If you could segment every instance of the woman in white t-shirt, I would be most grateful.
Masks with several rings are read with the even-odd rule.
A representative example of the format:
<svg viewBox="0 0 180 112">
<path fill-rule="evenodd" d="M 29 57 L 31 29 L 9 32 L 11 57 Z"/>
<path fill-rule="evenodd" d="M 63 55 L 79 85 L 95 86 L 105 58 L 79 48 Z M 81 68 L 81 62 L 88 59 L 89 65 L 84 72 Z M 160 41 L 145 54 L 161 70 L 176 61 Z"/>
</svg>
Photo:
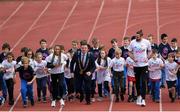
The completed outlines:
<svg viewBox="0 0 180 112">
<path fill-rule="evenodd" d="M 168 55 L 168 59 L 169 60 L 165 61 L 165 67 L 166 79 L 167 87 L 168 85 L 169 96 L 171 100 L 171 102 L 175 102 L 176 90 L 176 84 L 177 76 L 177 72 L 179 68 L 178 64 L 174 61 L 175 57 L 174 53 L 169 53 Z"/>
<path fill-rule="evenodd" d="M 49 71 L 51 75 L 52 85 L 52 98 L 53 96 L 51 106 L 53 107 L 57 106 L 56 105 L 57 96 L 60 95 L 60 100 L 61 106 L 64 106 L 65 105 L 64 101 L 62 97 L 63 97 L 63 89 L 64 85 L 63 87 L 64 81 L 64 68 L 66 64 L 66 59 L 67 59 L 65 54 L 61 53 L 61 45 L 55 45 L 54 49 L 54 53 L 49 55 L 46 59 L 47 63 L 47 67 L 51 69 L 50 71 Z"/>
</svg>

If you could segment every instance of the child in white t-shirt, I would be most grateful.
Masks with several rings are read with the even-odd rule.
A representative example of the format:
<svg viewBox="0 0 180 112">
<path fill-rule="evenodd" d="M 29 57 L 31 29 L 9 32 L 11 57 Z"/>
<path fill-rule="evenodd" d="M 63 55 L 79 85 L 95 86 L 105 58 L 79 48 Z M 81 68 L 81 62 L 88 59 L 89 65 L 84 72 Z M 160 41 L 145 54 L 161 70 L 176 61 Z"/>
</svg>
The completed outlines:
<svg viewBox="0 0 180 112">
<path fill-rule="evenodd" d="M 137 95 L 136 88 L 136 83 L 134 69 L 134 61 L 129 57 L 126 59 L 127 73 L 128 84 L 129 88 L 128 86 L 129 92 L 128 102 L 134 102 L 132 101 L 136 100 Z M 134 95 L 133 93 L 134 91 Z"/>
<path fill-rule="evenodd" d="M 47 70 L 46 65 L 47 67 L 47 62 L 45 60 L 41 60 L 43 59 L 43 57 L 42 53 L 39 52 L 35 54 L 34 69 L 34 71 L 36 75 L 37 91 L 38 101 L 41 101 L 41 98 L 42 98 L 42 102 L 45 103 L 46 103 L 46 99 L 47 85 Z M 41 97 L 41 93 L 42 93 L 42 97 Z"/>
<path fill-rule="evenodd" d="M 174 53 L 169 53 L 168 55 L 168 59 L 165 63 L 166 82 L 168 87 L 169 95 L 169 96 L 171 100 L 171 102 L 175 102 L 176 87 L 177 73 L 179 67 L 178 64 L 174 61 L 175 57 Z"/>
<path fill-rule="evenodd" d="M 162 60 L 156 56 L 158 56 L 158 51 L 154 49 L 152 52 L 152 57 L 153 58 L 149 59 L 148 64 L 149 76 L 151 83 L 152 98 L 154 102 L 155 101 L 157 103 L 159 103 L 160 95 L 160 87 L 161 73 L 161 69 L 162 69 L 164 65 Z"/>
<path fill-rule="evenodd" d="M 119 90 L 120 92 L 121 101 L 124 101 L 124 97 L 123 93 L 125 92 L 123 92 L 124 88 L 123 87 L 124 73 L 125 59 L 121 57 L 122 53 L 121 49 L 117 48 L 115 51 L 115 58 L 112 59 L 110 66 L 113 70 L 114 87 L 116 98 L 115 102 L 119 102 Z M 120 91 L 119 89 L 120 87 Z"/>
<path fill-rule="evenodd" d="M 14 55 L 10 52 L 8 53 L 7 53 L 6 57 L 8 58 L 6 59 L 2 62 L 2 63 L 4 74 L 3 79 L 4 79 L 6 83 L 9 96 L 9 105 L 13 105 L 14 103 L 14 90 L 15 76 L 15 71 L 16 61 L 14 61 Z"/>
<path fill-rule="evenodd" d="M 100 57 L 96 59 L 98 60 L 95 61 L 96 66 L 97 76 L 98 90 L 99 96 L 98 101 L 102 101 L 102 96 L 103 98 L 102 92 L 102 88 L 104 84 L 104 88 L 108 93 L 110 96 L 110 89 L 111 77 L 111 73 L 109 68 L 111 60 L 109 57 L 107 57 L 106 51 L 103 49 L 101 49 L 100 53 Z"/>
</svg>

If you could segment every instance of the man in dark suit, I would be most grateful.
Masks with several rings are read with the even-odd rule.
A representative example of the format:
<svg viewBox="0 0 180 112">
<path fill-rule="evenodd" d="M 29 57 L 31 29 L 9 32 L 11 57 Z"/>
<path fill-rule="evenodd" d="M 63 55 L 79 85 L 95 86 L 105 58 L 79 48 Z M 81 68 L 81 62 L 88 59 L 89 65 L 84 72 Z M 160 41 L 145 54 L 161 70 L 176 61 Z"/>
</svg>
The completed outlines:
<svg viewBox="0 0 180 112">
<path fill-rule="evenodd" d="M 70 67 L 71 73 L 73 72 L 75 75 L 75 81 L 77 82 L 76 84 L 77 88 L 76 86 L 77 92 L 81 93 L 80 94 L 80 102 L 82 102 L 84 98 L 84 91 L 86 95 L 86 102 L 89 106 L 90 102 L 91 85 L 92 74 L 95 70 L 96 69 L 95 65 L 95 61 L 93 56 L 88 50 L 88 45 L 86 40 L 82 40 L 84 41 L 81 41 L 81 50 L 77 51 L 74 55 L 72 59 Z"/>
</svg>

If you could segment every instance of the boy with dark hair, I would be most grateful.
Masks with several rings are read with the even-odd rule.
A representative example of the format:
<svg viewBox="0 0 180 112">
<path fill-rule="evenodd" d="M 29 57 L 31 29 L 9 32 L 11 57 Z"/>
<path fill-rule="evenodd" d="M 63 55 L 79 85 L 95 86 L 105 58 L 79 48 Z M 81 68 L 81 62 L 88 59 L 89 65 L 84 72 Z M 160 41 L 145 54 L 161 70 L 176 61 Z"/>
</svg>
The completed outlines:
<svg viewBox="0 0 180 112">
<path fill-rule="evenodd" d="M 47 41 L 45 39 L 41 39 L 39 43 L 40 43 L 40 47 L 41 48 L 37 49 L 36 54 L 38 52 L 42 53 L 43 59 L 44 61 L 45 59 L 49 54 L 47 47 Z"/>
<path fill-rule="evenodd" d="M 20 53 L 21 51 L 21 55 L 16 59 L 17 64 L 18 63 L 22 60 L 22 57 L 27 56 L 27 51 L 28 53 L 29 48 L 25 47 L 22 47 Z"/>
<path fill-rule="evenodd" d="M 99 40 L 100 39 L 94 38 L 92 40 L 92 48 L 91 46 L 90 51 L 94 57 L 95 61 L 99 56 L 100 54 L 100 50 L 99 43 L 100 43 Z M 95 98 L 94 97 L 96 86 L 96 80 L 97 74 L 96 70 L 93 74 L 92 78 L 91 89 L 91 101 L 94 102 L 95 102 Z"/>
<path fill-rule="evenodd" d="M 118 43 L 117 39 L 114 38 L 111 40 L 112 48 L 109 49 L 108 56 L 109 57 L 112 59 L 115 57 L 115 49 L 118 48 Z"/>
<path fill-rule="evenodd" d="M 79 49 L 79 45 L 78 47 L 79 43 L 77 40 L 73 40 L 72 43 L 72 47 L 69 51 L 68 49 L 68 52 L 73 52 L 73 54 Z"/>
<path fill-rule="evenodd" d="M 168 43 L 168 35 L 164 33 L 162 34 L 161 35 L 161 39 L 162 41 L 159 46 L 159 51 L 161 59 L 164 61 L 168 58 L 168 54 L 170 53 L 171 49 L 169 44 Z M 166 83 L 165 79 L 166 79 L 165 75 L 166 77 L 165 72 L 165 68 L 162 69 L 161 82 L 161 88 L 165 88 L 165 81 Z"/>
<path fill-rule="evenodd" d="M 8 43 L 4 43 L 2 46 L 2 53 L 0 55 L 0 63 L 2 63 L 2 61 L 6 58 L 6 54 L 10 51 L 10 45 Z"/>
<path fill-rule="evenodd" d="M 147 40 L 149 40 L 150 41 L 152 50 L 154 49 L 158 50 L 158 45 L 157 44 L 153 42 L 154 36 L 155 35 L 149 34 L 147 38 Z"/>
<path fill-rule="evenodd" d="M 171 48 L 170 52 L 173 52 L 175 55 L 176 53 L 180 47 L 178 47 L 177 42 L 178 42 L 176 38 L 173 38 L 171 41 L 171 43 L 170 48 Z"/>
<path fill-rule="evenodd" d="M 170 98 L 172 103 L 175 102 L 176 92 L 176 88 L 177 74 L 179 67 L 179 65 L 174 61 L 175 57 L 174 53 L 169 53 L 168 56 L 168 58 L 166 62 L 165 61 L 166 76 L 166 81 L 169 93 L 169 98 Z"/>
<path fill-rule="evenodd" d="M 112 60 L 115 56 L 115 49 L 116 49 L 120 48 L 118 46 L 118 42 L 116 38 L 114 38 L 111 40 L 112 48 L 109 49 L 108 54 L 108 58 L 109 56 Z M 115 93 L 114 88 L 114 80 L 112 77 L 111 85 L 113 90 L 111 91 L 114 93 Z M 113 69 L 111 69 L 112 74 L 113 73 Z"/>
<path fill-rule="evenodd" d="M 121 48 L 122 52 L 122 56 L 125 60 L 129 55 L 128 54 L 128 49 L 130 42 L 130 38 L 128 37 L 124 37 L 123 42 L 124 40 L 124 44 Z"/>
</svg>

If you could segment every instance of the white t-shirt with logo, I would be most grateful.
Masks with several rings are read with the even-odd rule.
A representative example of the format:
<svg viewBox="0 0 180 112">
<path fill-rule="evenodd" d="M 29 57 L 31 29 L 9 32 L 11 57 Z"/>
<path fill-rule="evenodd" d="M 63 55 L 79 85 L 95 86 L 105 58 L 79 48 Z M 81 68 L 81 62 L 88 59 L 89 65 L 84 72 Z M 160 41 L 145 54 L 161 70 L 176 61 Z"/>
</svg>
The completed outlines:
<svg viewBox="0 0 180 112">
<path fill-rule="evenodd" d="M 6 69 L 6 73 L 5 71 L 3 78 L 6 80 L 13 78 L 15 74 L 15 71 L 16 61 L 9 62 L 6 60 L 5 59 L 2 63 L 2 67 Z"/>
<path fill-rule="evenodd" d="M 133 66 L 138 67 L 143 67 L 148 65 L 148 58 L 147 51 L 151 51 L 151 45 L 149 41 L 145 39 L 143 39 L 140 41 L 136 41 L 136 39 L 134 40 L 132 40 L 129 46 L 129 51 L 132 51 L 135 61 L 135 65 Z"/>
<path fill-rule="evenodd" d="M 121 57 L 119 59 L 115 57 L 116 58 L 113 58 L 111 62 L 110 67 L 114 69 L 113 70 L 117 72 L 121 72 L 124 71 L 125 61 L 125 59 Z"/>
<path fill-rule="evenodd" d="M 165 65 L 166 77 L 166 81 L 173 81 L 177 80 L 177 74 L 175 74 L 171 71 L 177 70 L 175 69 L 179 66 L 178 65 L 176 62 L 170 63 L 168 62 L 170 61 L 165 61 Z"/>
<path fill-rule="evenodd" d="M 109 68 L 110 68 L 111 60 L 108 56 L 107 58 L 107 66 L 108 64 L 107 69 L 99 70 L 97 72 L 97 82 L 101 83 L 105 81 L 111 82 L 111 72 Z M 103 59 L 101 59 L 101 63 L 99 65 L 96 59 L 96 62 L 95 60 L 96 67 L 103 66 L 104 67 L 106 63 L 106 61 Z"/>
<path fill-rule="evenodd" d="M 47 72 L 45 72 L 45 69 L 47 65 L 47 62 L 45 60 L 41 60 L 43 61 L 39 63 L 40 62 L 34 61 L 34 71 L 36 75 L 37 79 L 38 78 L 46 77 L 47 76 Z"/>
<path fill-rule="evenodd" d="M 135 63 L 134 62 L 129 56 L 126 60 L 126 64 L 130 67 L 127 67 L 127 76 L 134 77 L 135 77 L 134 68 L 133 67 Z"/>
<path fill-rule="evenodd" d="M 150 60 L 149 58 L 148 65 L 149 69 L 152 69 L 149 71 L 149 75 L 150 79 L 155 79 L 153 80 L 161 79 L 161 65 L 163 65 L 163 61 L 159 58 L 153 59 L 152 57 Z"/>
<path fill-rule="evenodd" d="M 63 73 L 64 72 L 64 68 L 66 64 L 67 56 L 65 54 L 61 53 L 61 64 L 60 62 L 61 66 L 57 67 L 55 67 L 49 70 L 51 71 L 48 71 L 52 74 L 56 74 Z M 46 59 L 47 63 L 51 63 L 52 57 L 53 59 L 53 54 L 50 54 Z M 53 63 L 54 65 L 59 63 L 59 58 L 60 57 L 56 56 L 55 55 Z"/>
</svg>

